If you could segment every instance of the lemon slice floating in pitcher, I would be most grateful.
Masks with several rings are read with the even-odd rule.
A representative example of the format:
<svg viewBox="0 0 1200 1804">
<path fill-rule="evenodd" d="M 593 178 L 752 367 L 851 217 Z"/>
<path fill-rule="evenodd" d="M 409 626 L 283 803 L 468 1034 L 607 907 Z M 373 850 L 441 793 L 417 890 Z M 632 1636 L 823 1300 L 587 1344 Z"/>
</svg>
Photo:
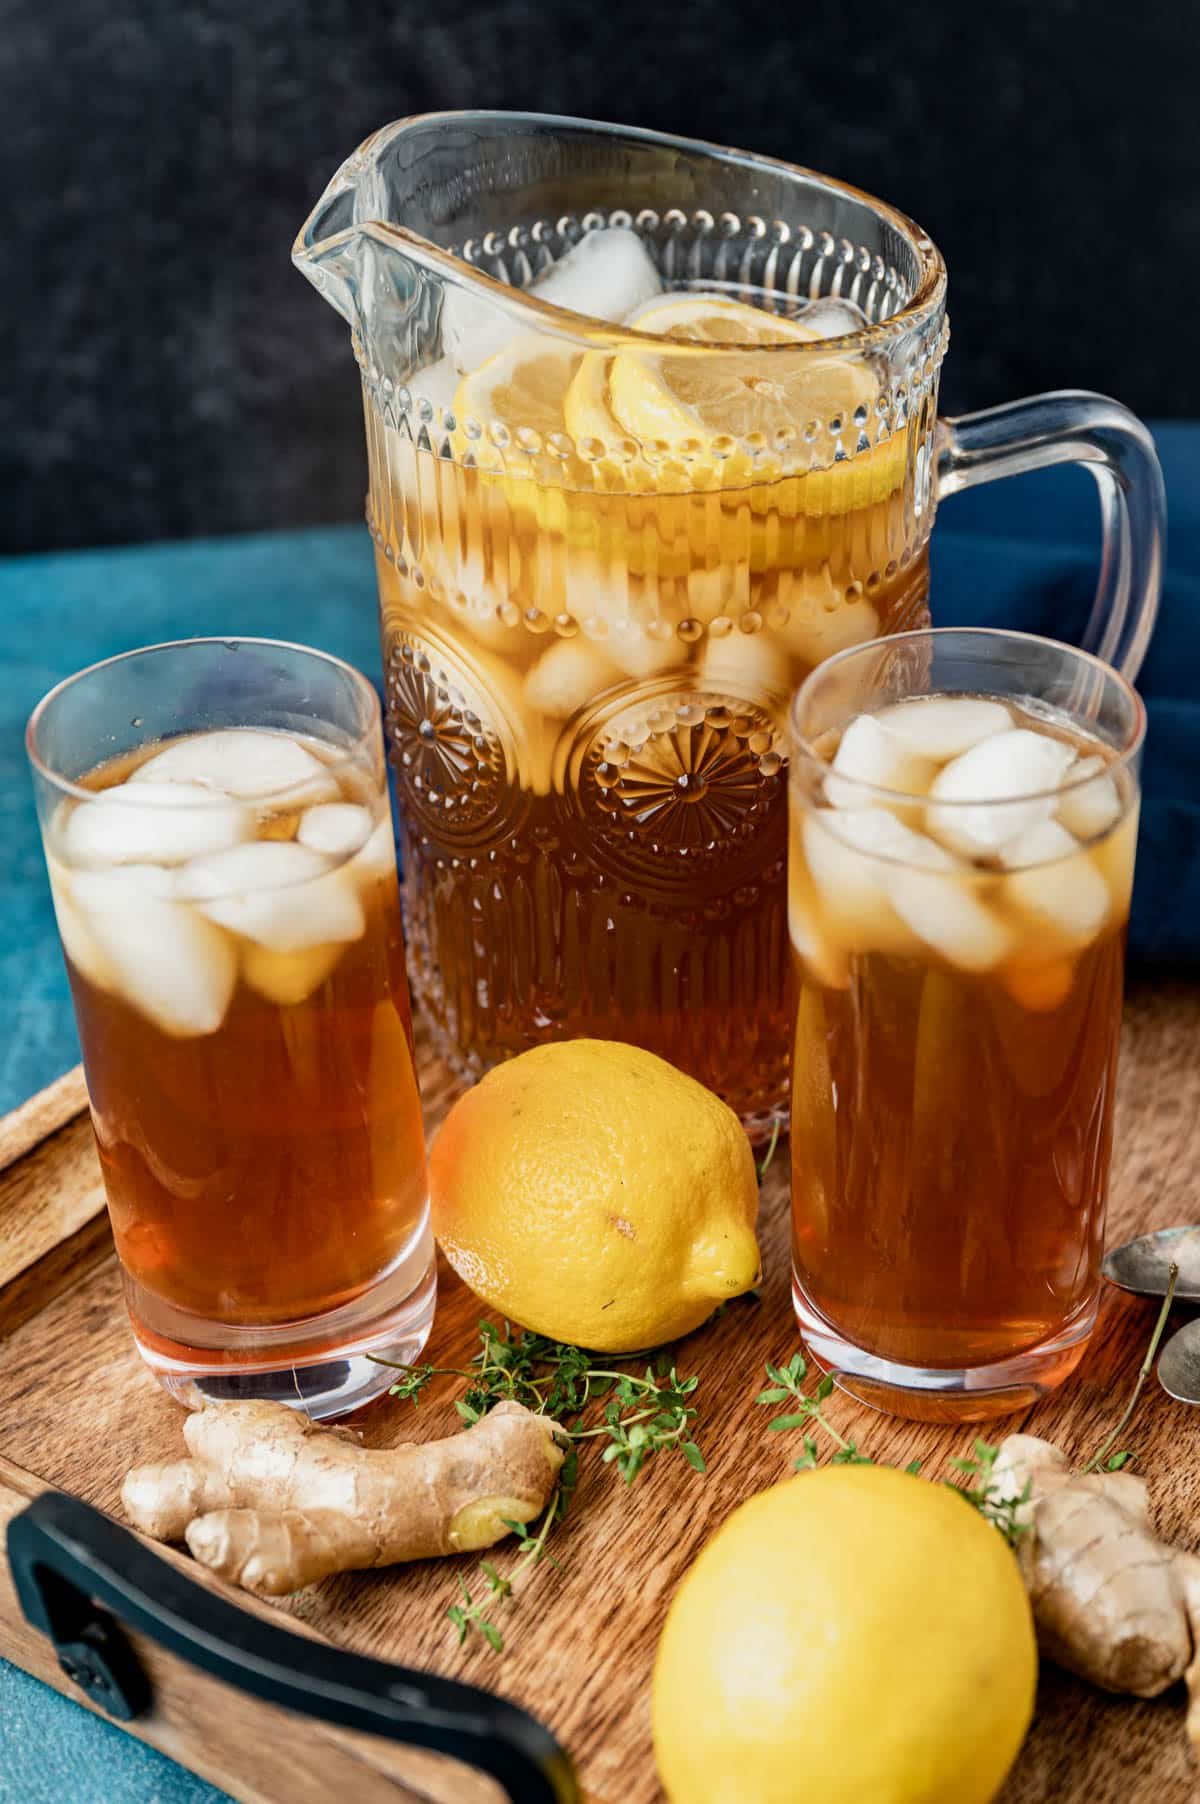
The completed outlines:
<svg viewBox="0 0 1200 1804">
<path fill-rule="evenodd" d="M 633 436 L 648 440 L 707 442 L 761 436 L 768 444 L 783 430 L 795 432 L 816 421 L 823 426 L 838 418 L 850 425 L 857 408 L 873 406 L 880 386 L 869 362 L 838 354 L 833 340 L 827 353 L 788 358 L 780 346 L 820 343 L 820 335 L 797 320 L 771 315 L 743 303 L 711 297 L 684 297 L 644 309 L 634 323 L 641 329 L 683 342 L 763 348 L 761 356 L 745 351 L 726 359 L 629 348 L 615 354 L 609 378 L 610 402 L 618 422 Z"/>
<path fill-rule="evenodd" d="M 564 399 L 582 355 L 577 347 L 552 338 L 525 332 L 462 378 L 455 395 L 454 410 L 458 421 L 454 444 L 458 455 L 472 454 L 481 468 L 499 470 L 506 468 L 506 456 L 492 435 L 494 428 L 503 428 L 519 446 L 522 434 L 536 434 L 540 440 L 565 431 Z M 476 439 L 467 434 L 465 423 L 470 418 L 480 423 L 484 433 Z"/>
<path fill-rule="evenodd" d="M 802 318 L 778 316 L 728 297 L 709 293 L 657 295 L 632 310 L 623 323 L 640 331 L 682 342 L 764 345 L 779 343 L 813 342 L 822 335 L 803 323 Z"/>
<path fill-rule="evenodd" d="M 908 435 L 904 431 L 859 450 L 855 415 L 864 408 L 870 418 L 881 390 L 875 366 L 859 352 L 850 353 L 799 317 L 782 317 L 718 295 L 675 295 L 644 303 L 626 323 L 680 343 L 762 347 L 761 357 L 743 351 L 729 358 L 688 356 L 630 347 L 614 355 L 608 375 L 607 401 L 618 424 L 634 438 L 688 447 L 688 470 L 694 487 L 708 487 L 715 478 L 723 488 L 748 490 L 751 509 L 771 507 L 784 515 L 826 516 L 847 513 L 885 498 L 904 482 Z M 753 437 L 769 447 L 782 430 L 794 436 L 815 424 L 825 430 L 836 420 L 851 456 L 777 482 L 766 482 L 742 444 Z M 818 344 L 828 348 L 790 359 L 780 347 Z"/>
<path fill-rule="evenodd" d="M 564 395 L 564 420 L 566 428 L 577 445 L 592 438 L 609 446 L 623 434 L 609 407 L 607 391 L 610 354 L 600 351 L 588 351 L 583 356 Z"/>
<path fill-rule="evenodd" d="M 706 294 L 656 296 L 632 310 L 625 323 L 640 330 L 679 342 L 731 345 L 813 342 L 819 335 L 797 320 L 777 317 L 723 296 Z M 655 400 L 633 407 L 630 418 L 621 419 L 611 396 L 614 370 L 626 353 L 593 352 L 586 353 L 569 386 L 564 403 L 565 424 L 577 445 L 590 438 L 611 447 L 624 437 L 639 439 L 695 438 L 700 430 L 690 421 L 673 421 L 676 430 L 646 429 L 647 416 L 655 410 Z M 641 459 L 600 459 L 596 471 L 605 487 L 655 488 L 659 484 Z M 668 487 L 688 488 L 689 468 L 676 459 L 659 464 L 658 479 L 668 478 Z M 701 478 L 712 469 L 693 460 L 690 474 Z"/>
</svg>

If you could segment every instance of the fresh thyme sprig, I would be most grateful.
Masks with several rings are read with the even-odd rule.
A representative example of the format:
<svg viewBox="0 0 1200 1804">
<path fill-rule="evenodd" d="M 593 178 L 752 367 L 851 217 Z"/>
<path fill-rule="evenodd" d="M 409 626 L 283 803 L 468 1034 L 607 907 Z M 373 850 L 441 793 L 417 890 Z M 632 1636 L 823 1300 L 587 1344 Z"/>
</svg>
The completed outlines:
<svg viewBox="0 0 1200 1804">
<path fill-rule="evenodd" d="M 705 1471 L 703 1457 L 687 1430 L 697 1413 L 689 1400 L 699 1384 L 696 1377 L 680 1379 L 669 1355 L 661 1354 L 641 1375 L 599 1367 L 589 1351 L 523 1330 L 481 1319 L 478 1325 L 480 1348 L 467 1368 L 443 1368 L 428 1364 L 395 1367 L 404 1374 L 390 1389 L 390 1395 L 417 1402 L 436 1377 L 458 1377 L 468 1385 L 454 1406 L 466 1426 L 475 1424 L 501 1400 L 514 1400 L 564 1425 L 569 1439 L 609 1438 L 603 1457 L 631 1483 L 650 1454 L 677 1446 L 694 1470 Z M 577 1422 L 591 1402 L 607 1397 L 601 1424 L 584 1429 Z"/>
<path fill-rule="evenodd" d="M 625 1372 L 592 1363 L 598 1357 L 586 1350 L 504 1324 L 481 1320 L 478 1325 L 480 1347 L 466 1368 L 447 1368 L 426 1364 L 395 1367 L 402 1374 L 389 1393 L 417 1404 L 428 1387 L 438 1376 L 462 1379 L 467 1387 L 453 1405 L 466 1427 L 472 1426 L 502 1400 L 514 1400 L 554 1421 L 560 1441 L 570 1446 L 555 1491 L 535 1533 L 517 1522 L 505 1522 L 518 1539 L 518 1561 L 506 1578 L 488 1560 L 480 1563 L 484 1592 L 478 1599 L 460 1576 L 461 1600 L 446 1611 L 462 1643 L 474 1629 L 499 1653 L 504 1640 L 489 1614 L 513 1596 L 513 1584 L 522 1572 L 546 1558 L 546 1542 L 554 1525 L 564 1517 L 577 1474 L 577 1442 L 604 1440 L 602 1463 L 614 1465 L 626 1484 L 632 1484 L 652 1455 L 676 1450 L 696 1472 L 705 1473 L 705 1460 L 691 1430 L 697 1414 L 692 1398 L 700 1381 L 694 1376 L 681 1379 L 669 1355 L 661 1354 L 641 1372 Z M 590 1405 L 604 1401 L 599 1421 L 583 1421 Z"/>
<path fill-rule="evenodd" d="M 695 1376 L 680 1380 L 673 1364 L 667 1371 L 657 1373 L 648 1366 L 643 1377 L 609 1372 L 592 1372 L 591 1377 L 612 1380 L 615 1385 L 599 1426 L 569 1430 L 572 1440 L 607 1437 L 601 1460 L 614 1464 L 627 1485 L 635 1480 L 649 1455 L 677 1447 L 690 1467 L 702 1474 L 707 1470 L 703 1454 L 688 1431 L 698 1412 L 688 1401 L 700 1382 Z"/>
<path fill-rule="evenodd" d="M 464 1603 L 448 1605 L 445 1614 L 457 1631 L 459 1646 L 463 1645 L 472 1630 L 479 1632 L 495 1653 L 503 1652 L 503 1635 L 486 1613 L 492 1599 L 501 1604 L 512 1594 L 512 1580 L 504 1578 L 490 1561 L 482 1560 L 478 1565 L 486 1583 L 489 1595 L 482 1599 L 473 1599 L 472 1590 L 460 1573 L 458 1580 Z"/>
<path fill-rule="evenodd" d="M 855 1443 L 845 1439 L 824 1414 L 822 1406 L 832 1394 L 835 1382 L 827 1374 L 822 1376 L 813 1395 L 807 1395 L 802 1386 L 807 1375 L 807 1363 L 802 1353 L 797 1352 L 784 1368 L 767 1363 L 765 1371 L 772 1384 L 757 1395 L 756 1404 L 770 1406 L 790 1400 L 795 1404 L 795 1408 L 772 1419 L 768 1425 L 771 1432 L 783 1432 L 814 1425 L 823 1430 L 835 1443 L 837 1449 L 832 1458 L 833 1464 L 871 1464 L 873 1460 L 859 1452 Z M 804 1453 L 793 1463 L 797 1471 L 812 1469 L 818 1462 L 818 1445 L 815 1437 L 810 1431 L 803 1438 Z"/>
<path fill-rule="evenodd" d="M 773 1124 L 770 1139 L 764 1155 L 757 1167 L 757 1177 L 760 1187 L 765 1180 L 768 1171 L 774 1158 L 780 1137 L 781 1127 L 780 1121 L 777 1116 Z"/>
<path fill-rule="evenodd" d="M 438 1377 L 457 1377 L 468 1385 L 462 1397 L 455 1400 L 455 1408 L 466 1426 L 471 1426 L 501 1400 L 513 1400 L 556 1420 L 581 1411 L 595 1391 L 591 1357 L 586 1351 L 519 1330 L 514 1334 L 507 1322 L 502 1330 L 486 1319 L 478 1323 L 480 1347 L 467 1368 L 448 1368 L 425 1364 L 395 1367 L 404 1374 L 390 1389 L 390 1395 L 418 1403 L 426 1388 Z"/>
<path fill-rule="evenodd" d="M 768 1364 L 765 1369 L 771 1384 L 757 1395 L 756 1402 L 765 1408 L 790 1400 L 796 1407 L 770 1420 L 769 1431 L 780 1432 L 805 1428 L 802 1455 L 793 1463 L 797 1472 L 812 1469 L 818 1464 L 819 1446 L 811 1427 L 820 1428 L 837 1446 L 830 1463 L 848 1465 L 877 1463 L 852 1440 L 845 1439 L 822 1408 L 834 1391 L 834 1380 L 827 1374 L 822 1375 L 812 1395 L 803 1389 L 808 1370 L 804 1354 L 797 1352 L 784 1368 Z M 942 1481 L 982 1513 L 1014 1544 L 1025 1528 L 1018 1518 L 1022 1506 L 1028 1501 L 1028 1485 L 1018 1497 L 1006 1497 L 993 1483 L 993 1469 L 999 1451 L 982 1440 L 975 1440 L 973 1457 L 953 1460 L 951 1465 L 971 1480 L 966 1486 L 947 1479 Z M 919 1476 L 922 1462 L 915 1458 L 902 1469 L 910 1475 Z"/>
<path fill-rule="evenodd" d="M 1178 1263 L 1172 1262 L 1169 1268 L 1167 1287 L 1146 1354 L 1139 1369 L 1131 1395 L 1123 1412 L 1109 1435 L 1081 1469 L 1084 1476 L 1103 1463 L 1105 1471 L 1120 1471 L 1135 1455 L 1128 1449 L 1111 1452 L 1132 1416 L 1144 1386 L 1153 1368 L 1155 1358 L 1167 1321 L 1174 1296 L 1179 1274 Z"/>
<path fill-rule="evenodd" d="M 969 1481 L 966 1486 L 943 1480 L 967 1502 L 977 1508 L 1005 1537 L 1014 1548 L 1029 1526 L 1028 1520 L 1022 1520 L 1022 1514 L 1031 1497 L 1032 1487 L 1028 1479 L 1018 1494 L 999 1488 L 994 1479 L 994 1467 L 999 1454 L 999 1448 L 981 1439 L 973 1441 L 973 1456 L 952 1458 L 950 1463 L 953 1468 L 966 1476 Z"/>
<path fill-rule="evenodd" d="M 445 1613 L 457 1632 L 459 1645 L 463 1645 L 472 1631 L 479 1633 L 495 1654 L 503 1651 L 505 1638 L 490 1615 L 513 1597 L 517 1582 L 525 1571 L 547 1559 L 552 1566 L 558 1564 L 547 1552 L 546 1544 L 552 1528 L 566 1515 L 577 1479 L 577 1452 L 571 1448 L 563 1463 L 556 1488 L 538 1524 L 531 1534 L 528 1525 L 513 1519 L 501 1518 L 516 1538 L 519 1557 L 506 1578 L 489 1560 L 480 1561 L 479 1568 L 484 1584 L 483 1596 L 475 1598 L 470 1587 L 460 1574 L 459 1582 L 463 1603 L 449 1605 Z"/>
</svg>

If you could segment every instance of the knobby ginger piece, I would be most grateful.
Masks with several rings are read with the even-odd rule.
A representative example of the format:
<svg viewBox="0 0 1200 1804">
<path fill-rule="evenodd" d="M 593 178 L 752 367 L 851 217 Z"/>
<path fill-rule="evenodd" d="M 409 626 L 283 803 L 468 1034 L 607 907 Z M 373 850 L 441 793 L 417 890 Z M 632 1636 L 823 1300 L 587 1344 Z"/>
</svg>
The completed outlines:
<svg viewBox="0 0 1200 1804">
<path fill-rule="evenodd" d="M 1186 1722 L 1186 1730 L 1193 1750 L 1200 1756 L 1200 1558 L 1193 1554 L 1179 1553 L 1180 1575 L 1192 1633 L 1193 1657 L 1184 1675 L 1189 1701 Z"/>
<path fill-rule="evenodd" d="M 319 1426 L 283 1404 L 265 1402 L 214 1404 L 187 1418 L 183 1428 L 190 1459 L 131 1470 L 122 1489 L 122 1503 L 133 1526 L 158 1540 L 186 1540 L 193 1556 L 221 1576 L 263 1595 L 281 1595 L 340 1571 L 365 1568 L 489 1547 L 509 1533 L 505 1519 L 526 1524 L 546 1508 L 564 1457 L 549 1421 L 517 1403 L 505 1400 L 469 1429 L 446 1439 L 379 1450 L 366 1449 L 352 1430 Z"/>
<path fill-rule="evenodd" d="M 1182 1677 L 1187 1679 L 1190 1697 L 1187 1733 L 1200 1750 L 1200 1559 L 1162 1543 L 1151 1524 L 1145 1482 L 1126 1471 L 1077 1473 L 1057 1447 L 1036 1437 L 1016 1434 L 1003 1441 L 993 1470 L 992 1483 L 1001 1497 L 1018 1499 L 1028 1482 L 1031 1495 L 1016 1517 L 1029 1531 L 1018 1540 L 1018 1555 L 1033 1608 L 1039 1641 L 1050 1659 L 1106 1690 L 1153 1698 Z"/>
</svg>

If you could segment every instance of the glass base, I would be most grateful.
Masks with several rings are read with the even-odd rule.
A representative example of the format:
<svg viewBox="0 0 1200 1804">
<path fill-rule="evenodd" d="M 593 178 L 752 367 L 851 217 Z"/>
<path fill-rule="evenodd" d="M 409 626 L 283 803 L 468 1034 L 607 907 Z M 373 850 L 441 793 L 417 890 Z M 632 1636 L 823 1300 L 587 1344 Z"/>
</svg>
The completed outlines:
<svg viewBox="0 0 1200 1804">
<path fill-rule="evenodd" d="M 1097 1294 L 1054 1336 L 1007 1359 L 969 1368 L 914 1367 L 876 1356 L 854 1345 L 813 1305 L 793 1273 L 793 1302 L 804 1343 L 816 1362 L 848 1395 L 878 1410 L 916 1421 L 950 1423 L 979 1421 L 1015 1413 L 1059 1386 L 1079 1364 L 1093 1329 L 1098 1307 Z"/>
<path fill-rule="evenodd" d="M 390 1365 L 415 1363 L 424 1348 L 433 1323 L 437 1292 L 436 1258 L 426 1218 L 414 1240 L 389 1273 L 364 1296 L 324 1316 L 262 1330 L 221 1326 L 204 1334 L 220 1344 L 196 1344 L 199 1334 L 193 1324 L 186 1340 L 147 1331 L 135 1287 L 127 1285 L 135 1342 L 143 1359 L 168 1394 L 191 1410 L 211 1402 L 262 1400 L 286 1403 L 318 1421 L 343 1416 L 362 1407 L 387 1391 L 397 1378 Z"/>
</svg>

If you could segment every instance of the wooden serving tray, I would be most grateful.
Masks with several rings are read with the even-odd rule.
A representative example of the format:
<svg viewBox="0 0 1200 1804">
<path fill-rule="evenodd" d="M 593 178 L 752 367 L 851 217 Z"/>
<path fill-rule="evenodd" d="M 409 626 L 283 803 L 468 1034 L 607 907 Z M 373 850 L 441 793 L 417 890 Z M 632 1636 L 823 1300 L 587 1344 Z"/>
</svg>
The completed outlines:
<svg viewBox="0 0 1200 1804">
<path fill-rule="evenodd" d="M 788 1474 L 797 1437 L 771 1435 L 754 1401 L 765 1361 L 784 1362 L 798 1345 L 788 1285 L 786 1148 L 767 1174 L 761 1230 L 766 1276 L 761 1302 L 741 1302 L 678 1348 L 679 1371 L 700 1374 L 698 1437 L 710 1465 L 705 1477 L 672 1460 L 653 1461 L 630 1492 L 592 1450 L 584 1455 L 573 1512 L 554 1540 L 560 1569 L 541 1566 L 505 1617 L 506 1651 L 498 1657 L 479 1642 L 459 1650 L 444 1614 L 460 1568 L 471 1578 L 474 1560 L 436 1562 L 331 1580 L 280 1605 L 297 1629 L 362 1652 L 456 1676 L 511 1696 L 543 1719 L 575 1757 L 591 1804 L 659 1804 L 649 1725 L 649 1681 L 657 1635 L 672 1591 L 701 1545 L 739 1500 Z M 180 1457 L 180 1414 L 140 1364 L 127 1328 L 79 1072 L 73 1072 L 0 1123 L 0 1526 L 46 1486 L 68 1490 L 119 1516 L 119 1485 L 131 1464 Z M 155 1684 L 156 1709 L 129 1730 L 249 1804 L 309 1804 L 338 1795 L 443 1804 L 494 1804 L 500 1788 L 436 1757 L 291 1717 L 241 1695 L 133 1638 Z M 1196 1175 L 1200 1167 L 1200 989 L 1175 985 L 1133 992 L 1124 1033 L 1109 1238 L 1197 1217 Z M 1197 1774 L 1185 1745 L 1181 1688 L 1154 1703 L 1109 1698 L 1045 1666 L 1034 1725 L 1002 1804 L 1124 1804 L 1134 1798 L 1172 1804 L 1197 1795 Z M 1116 1418 L 1143 1354 L 1154 1316 L 1151 1305 L 1108 1291 L 1085 1364 L 1056 1398 L 986 1431 L 993 1437 L 1020 1426 L 1055 1439 L 1079 1457 L 1092 1451 Z M 1162 1533 L 1186 1546 L 1200 1546 L 1200 1476 L 1191 1417 L 1150 1384 L 1130 1430 Z M 919 1426 L 882 1417 L 841 1397 L 830 1408 L 869 1453 L 901 1464 L 919 1455 L 933 1475 L 969 1446 L 972 1429 Z M 451 1382 L 442 1380 L 418 1409 L 383 1398 L 358 1418 L 371 1445 L 443 1435 L 454 1426 Z M 462 1365 L 473 1350 L 480 1305 L 443 1265 L 439 1308 L 427 1356 L 439 1364 Z M 25 1625 L 0 1558 L 0 1653 L 75 1698 L 48 1643 Z M 419 1060 L 429 1130 L 435 1128 L 455 1090 L 426 1044 Z"/>
</svg>

